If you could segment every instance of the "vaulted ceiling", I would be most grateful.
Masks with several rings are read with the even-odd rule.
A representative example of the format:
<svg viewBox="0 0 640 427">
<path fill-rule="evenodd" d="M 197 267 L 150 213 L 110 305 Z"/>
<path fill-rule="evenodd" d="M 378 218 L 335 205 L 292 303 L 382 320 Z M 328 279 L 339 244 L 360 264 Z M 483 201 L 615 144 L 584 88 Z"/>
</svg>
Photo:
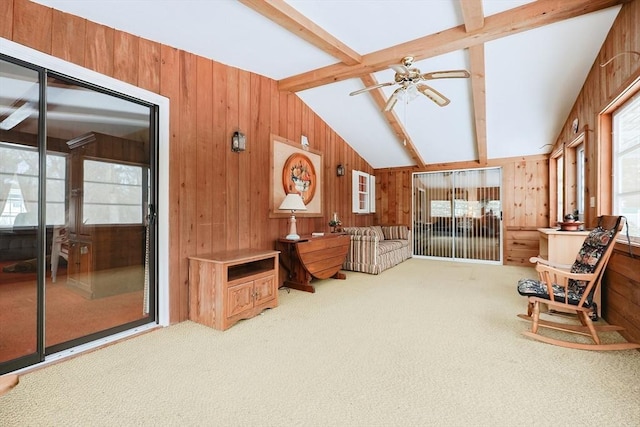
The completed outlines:
<svg viewBox="0 0 640 427">
<path fill-rule="evenodd" d="M 115 28 L 278 80 L 279 89 L 294 92 L 375 168 L 467 162 L 483 165 L 490 159 L 548 153 L 564 123 L 607 34 L 624 0 L 232 0 L 83 0 L 35 0 L 39 3 Z M 396 85 L 383 87 L 350 97 L 348 93 L 379 83 L 394 82 L 394 71 L 388 68 L 407 56 L 415 57 L 414 66 L 424 72 L 457 69 L 469 70 L 471 78 L 430 80 L 429 85 L 452 101 L 442 108 L 422 95 L 408 102 L 398 102 L 392 111 L 382 112 Z"/>
</svg>

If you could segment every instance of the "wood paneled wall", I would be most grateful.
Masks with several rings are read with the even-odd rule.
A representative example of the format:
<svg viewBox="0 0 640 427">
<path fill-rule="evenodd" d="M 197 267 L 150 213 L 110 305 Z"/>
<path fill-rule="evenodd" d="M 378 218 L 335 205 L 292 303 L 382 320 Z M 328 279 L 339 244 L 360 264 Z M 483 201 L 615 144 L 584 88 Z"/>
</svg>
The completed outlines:
<svg viewBox="0 0 640 427">
<path fill-rule="evenodd" d="M 573 119 L 578 118 L 581 128 L 588 129 L 586 155 L 587 190 L 586 200 L 596 196 L 596 207 L 589 207 L 586 213 L 588 227 L 594 227 L 598 213 L 609 213 L 601 209 L 611 203 L 599 197 L 610 197 L 610 190 L 598 191 L 603 175 L 611 174 L 611 165 L 599 158 L 598 143 L 598 117 L 601 111 L 615 100 L 640 74 L 640 57 L 635 54 L 626 54 L 618 57 L 605 67 L 599 66 L 621 52 L 629 51 L 640 52 L 640 0 L 632 0 L 624 4 L 594 63 L 582 89 L 556 141 L 552 153 L 576 137 L 572 129 Z M 528 258 L 538 254 L 538 227 L 549 227 L 549 161 L 545 158 L 497 159 L 489 160 L 488 166 L 503 166 L 503 172 L 504 264 L 529 265 Z M 625 327 L 624 337 L 640 343 L 640 249 L 635 246 L 633 256 L 629 255 L 628 247 L 618 244 L 608 266 L 603 284 L 603 317 L 611 322 Z M 397 200 L 410 201 L 411 193 L 411 173 L 404 169 L 376 171 L 378 206 L 378 211 L 391 210 L 381 215 L 381 222 L 411 223 L 410 205 L 398 204 Z M 430 170 L 449 170 L 479 167 L 471 161 L 459 164 L 435 165 Z M 541 141 L 541 145 L 554 141 Z M 406 191 L 401 196 L 396 191 Z"/>
<path fill-rule="evenodd" d="M 548 213 L 549 188 L 548 173 L 548 159 L 544 156 L 531 156 L 531 157 L 496 159 L 490 160 L 483 167 L 502 167 L 502 199 L 503 209 L 504 263 L 514 265 L 529 265 L 529 257 L 538 255 L 538 235 L 537 228 L 547 227 L 549 222 Z M 377 220 L 383 224 L 411 224 L 412 220 L 411 214 L 412 174 L 416 172 L 479 168 L 479 164 L 472 162 L 433 165 L 427 169 L 407 168 L 381 169 L 376 171 Z"/>
<path fill-rule="evenodd" d="M 298 218 L 298 232 L 329 231 L 328 219 L 336 211 L 345 225 L 373 225 L 374 215 L 351 215 L 351 169 L 373 173 L 371 166 L 365 161 L 294 94 L 279 92 L 275 80 L 224 65 L 202 57 L 110 28 L 24 0 L 0 1 L 0 36 L 21 44 L 162 95 L 170 99 L 170 152 L 169 171 L 159 171 L 169 174 L 170 221 L 169 240 L 170 322 L 175 323 L 188 318 L 188 282 L 187 257 L 225 249 L 274 248 L 275 239 L 288 233 L 287 219 L 269 219 L 270 134 L 274 134 L 296 142 L 302 135 L 308 136 L 310 147 L 323 153 L 324 173 L 324 217 Z M 231 135 L 237 129 L 247 135 L 247 151 L 238 153 L 231 152 Z M 344 177 L 336 177 L 336 167 L 340 162 L 348 171 Z"/>
<path fill-rule="evenodd" d="M 586 169 L 587 177 L 586 201 L 595 196 L 596 202 L 594 207 L 588 207 L 586 214 L 588 225 L 595 226 L 597 215 L 609 213 L 611 188 L 598 189 L 602 183 L 602 175 L 611 173 L 610 159 L 599 157 L 599 114 L 640 76 L 640 54 L 625 54 L 618 56 L 605 66 L 600 66 L 620 53 L 629 51 L 640 52 L 640 0 L 633 0 L 624 4 L 597 57 L 555 144 L 554 150 L 576 137 L 571 127 L 574 118 L 578 118 L 581 127 L 587 127 L 588 136 L 586 149 L 587 165 Z M 628 245 L 617 244 L 616 249 L 608 265 L 603 283 L 603 317 L 611 322 L 625 327 L 624 336 L 632 341 L 640 342 L 640 264 L 640 248 L 634 247 L 630 257 Z"/>
</svg>

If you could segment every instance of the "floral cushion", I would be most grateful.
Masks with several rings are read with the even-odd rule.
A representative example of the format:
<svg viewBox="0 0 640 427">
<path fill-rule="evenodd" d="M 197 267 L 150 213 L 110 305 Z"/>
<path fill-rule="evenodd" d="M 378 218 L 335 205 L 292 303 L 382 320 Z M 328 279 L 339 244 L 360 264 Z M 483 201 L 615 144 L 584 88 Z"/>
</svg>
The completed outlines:
<svg viewBox="0 0 640 427">
<path fill-rule="evenodd" d="M 594 272 L 599 262 L 613 238 L 616 232 L 616 228 L 606 230 L 598 226 L 587 236 L 571 268 L 571 273 L 585 273 L 589 274 Z M 579 281 L 571 279 L 569 281 L 569 288 L 577 293 L 582 294 L 587 283 L 583 281 Z"/>
<path fill-rule="evenodd" d="M 571 273 L 584 273 L 588 274 L 594 272 L 607 248 L 612 241 L 617 229 L 617 226 L 611 229 L 605 229 L 598 227 L 591 231 L 585 240 L 571 268 Z M 521 279 L 518 283 L 518 292 L 524 296 L 536 296 L 541 298 L 550 299 L 547 286 L 545 283 L 535 279 Z M 587 283 L 584 281 L 569 279 L 569 285 L 567 291 L 567 300 L 569 304 L 577 305 L 582 297 Z M 565 292 L 564 288 L 556 284 L 552 284 L 554 300 L 565 301 Z M 590 307 L 593 295 L 589 295 L 584 306 Z"/>
<path fill-rule="evenodd" d="M 527 296 L 535 296 L 546 299 L 550 299 L 546 284 L 536 279 L 522 279 L 518 282 L 518 286 L 517 288 L 520 295 Z M 565 293 L 564 288 L 554 283 L 551 288 L 553 288 L 554 300 L 565 301 Z M 568 294 L 568 298 L 567 300 L 569 304 L 578 305 L 578 304 L 583 293 L 577 293 L 573 290 L 569 289 Z M 585 306 L 589 307 L 592 301 L 587 301 Z"/>
</svg>

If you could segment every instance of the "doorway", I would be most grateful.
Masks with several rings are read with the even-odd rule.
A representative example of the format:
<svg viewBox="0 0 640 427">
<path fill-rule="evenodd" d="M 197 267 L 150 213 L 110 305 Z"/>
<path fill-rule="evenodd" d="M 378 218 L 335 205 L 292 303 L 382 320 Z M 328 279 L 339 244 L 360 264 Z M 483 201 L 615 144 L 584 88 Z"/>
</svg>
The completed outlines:
<svg viewBox="0 0 640 427">
<path fill-rule="evenodd" d="M 155 217 L 157 202 L 157 106 L 56 72 L 3 55 L 0 61 L 0 217 L 0 374 L 41 362 L 49 355 L 157 320 L 157 228 Z"/>
<path fill-rule="evenodd" d="M 502 264 L 502 255 L 501 223 L 502 219 L 501 190 L 501 168 L 496 168 L 417 173 L 413 173 L 413 250 L 414 256 L 485 262 Z"/>
</svg>

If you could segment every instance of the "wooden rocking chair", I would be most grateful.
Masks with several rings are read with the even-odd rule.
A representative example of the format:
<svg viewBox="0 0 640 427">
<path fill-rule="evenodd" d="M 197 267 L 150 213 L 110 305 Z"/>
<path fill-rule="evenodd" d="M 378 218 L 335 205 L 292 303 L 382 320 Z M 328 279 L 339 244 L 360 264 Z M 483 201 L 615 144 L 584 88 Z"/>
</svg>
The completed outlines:
<svg viewBox="0 0 640 427">
<path fill-rule="evenodd" d="M 517 316 L 532 322 L 531 331 L 522 332 L 528 337 L 547 343 L 575 349 L 596 350 L 622 350 L 640 348 L 640 344 L 625 342 L 602 344 L 598 332 L 617 331 L 625 329 L 612 325 L 594 325 L 592 319 L 597 317 L 593 296 L 599 288 L 604 271 L 615 244 L 616 237 L 624 225 L 624 218 L 619 216 L 601 216 L 598 220 L 598 226 L 586 237 L 573 265 L 568 269 L 559 267 L 541 258 L 534 257 L 530 260 L 536 263 L 539 279 L 521 279 L 518 283 L 518 293 L 528 297 L 528 313 Z M 580 324 L 573 324 L 540 319 L 542 303 L 548 305 L 550 309 L 576 313 Z M 590 337 L 594 343 L 582 343 L 547 337 L 539 333 L 539 327 L 547 328 Z"/>
</svg>

